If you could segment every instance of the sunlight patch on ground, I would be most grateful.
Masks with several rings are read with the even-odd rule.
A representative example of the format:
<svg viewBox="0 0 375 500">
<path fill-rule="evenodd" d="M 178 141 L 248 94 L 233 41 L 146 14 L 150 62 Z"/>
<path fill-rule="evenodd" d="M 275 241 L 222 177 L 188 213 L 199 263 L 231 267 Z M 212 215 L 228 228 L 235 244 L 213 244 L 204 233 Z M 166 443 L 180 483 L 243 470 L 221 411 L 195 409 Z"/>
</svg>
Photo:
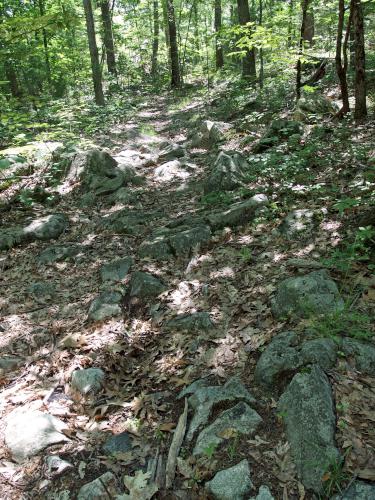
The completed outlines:
<svg viewBox="0 0 375 500">
<path fill-rule="evenodd" d="M 214 271 L 210 273 L 210 279 L 215 279 L 224 277 L 229 278 L 234 278 L 235 276 L 235 272 L 232 267 L 226 266 L 218 270 Z"/>
</svg>

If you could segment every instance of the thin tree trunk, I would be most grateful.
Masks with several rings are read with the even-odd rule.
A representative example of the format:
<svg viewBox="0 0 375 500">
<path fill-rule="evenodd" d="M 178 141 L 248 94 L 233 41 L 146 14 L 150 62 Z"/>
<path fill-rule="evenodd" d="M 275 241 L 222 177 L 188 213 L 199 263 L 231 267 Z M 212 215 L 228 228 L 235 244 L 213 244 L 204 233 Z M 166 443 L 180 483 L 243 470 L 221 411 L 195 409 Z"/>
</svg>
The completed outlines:
<svg viewBox="0 0 375 500">
<path fill-rule="evenodd" d="M 151 71 L 153 79 L 155 79 L 157 75 L 158 67 L 158 60 L 159 38 L 159 33 L 160 29 L 159 20 L 159 5 L 158 0 L 153 0 L 153 34 L 152 57 L 152 66 Z"/>
<path fill-rule="evenodd" d="M 91 60 L 92 75 L 94 88 L 95 97 L 95 101 L 97 105 L 103 106 L 105 103 L 103 90 L 102 85 L 102 78 L 97 47 L 96 40 L 94 20 L 92 7 L 91 0 L 83 0 L 83 4 L 85 13 L 87 32 L 88 41 Z"/>
<path fill-rule="evenodd" d="M 312 46 L 314 41 L 315 27 L 314 14 L 312 5 L 310 4 L 306 13 L 306 18 L 303 36 L 303 40 L 309 42 L 310 46 Z"/>
<path fill-rule="evenodd" d="M 288 46 L 289 48 L 292 44 L 292 37 L 293 21 L 294 1 L 295 0 L 289 0 L 288 9 Z"/>
<path fill-rule="evenodd" d="M 100 3 L 102 23 L 103 25 L 103 41 L 106 53 L 106 58 L 108 70 L 113 76 L 117 76 L 117 71 L 115 54 L 113 34 L 112 26 L 111 13 L 110 0 L 102 0 Z"/>
<path fill-rule="evenodd" d="M 5 61 L 4 66 L 6 77 L 9 82 L 9 87 L 12 97 L 17 98 L 21 97 L 22 95 L 22 91 L 19 85 L 17 75 L 12 61 L 9 58 Z"/>
<path fill-rule="evenodd" d="M 171 87 L 179 87 L 181 84 L 179 61 L 176 26 L 175 15 L 173 0 L 167 0 L 167 7 L 168 21 L 170 44 L 170 49 L 171 71 Z"/>
<path fill-rule="evenodd" d="M 355 119 L 360 120 L 367 116 L 366 95 L 366 84 L 365 61 L 365 53 L 364 30 L 363 13 L 361 0 L 354 0 L 353 5 L 354 10 L 353 15 L 353 21 L 355 37 L 355 106 L 354 115 Z"/>
<path fill-rule="evenodd" d="M 342 103 L 342 107 L 338 115 L 340 117 L 347 113 L 350 109 L 349 105 L 349 101 L 347 81 L 346 75 L 347 69 L 347 63 L 343 63 L 342 58 L 342 41 L 344 21 L 345 11 L 345 0 L 339 0 L 338 7 L 339 7 L 338 18 L 337 38 L 336 43 L 336 54 L 335 59 L 336 65 L 336 69 L 340 84 Z M 349 18 L 349 24 L 350 22 L 351 14 Z M 350 29 L 350 23 L 347 28 Z"/>
<path fill-rule="evenodd" d="M 301 88 L 302 68 L 302 64 L 301 57 L 303 53 L 303 46 L 306 21 L 307 10 L 309 5 L 309 0 L 303 0 L 302 5 L 302 17 L 300 33 L 299 48 L 299 56 L 297 61 L 296 74 L 296 92 L 297 100 L 299 100 L 301 96 Z"/>
<path fill-rule="evenodd" d="M 46 68 L 47 80 L 49 84 L 50 86 L 51 84 L 51 72 L 50 63 L 49 52 L 47 34 L 45 28 L 42 28 L 43 43 L 44 49 L 45 64 Z M 39 11 L 41 16 L 44 16 L 45 12 L 44 4 L 44 0 L 40 0 L 38 1 L 39 7 Z"/>
<path fill-rule="evenodd" d="M 350 68 L 354 70 L 355 70 L 355 37 L 353 23 L 352 24 L 349 38 L 350 44 L 349 42 L 350 61 Z"/>
<path fill-rule="evenodd" d="M 219 38 L 219 34 L 221 29 L 222 23 L 222 7 L 221 0 L 215 0 L 215 7 L 214 12 L 215 16 L 215 31 L 216 35 L 215 40 L 216 67 L 217 70 L 223 67 L 224 63 L 223 47 L 220 39 Z"/>
<path fill-rule="evenodd" d="M 263 49 L 264 48 L 260 47 L 259 54 L 260 63 L 259 76 L 259 84 L 260 88 L 263 88 L 264 80 L 264 66 L 263 53 Z M 263 0 L 259 0 L 259 26 L 262 26 L 263 18 Z"/>
<path fill-rule="evenodd" d="M 254 47 L 251 49 L 247 50 L 246 54 L 242 62 L 243 71 L 242 72 L 244 77 L 251 78 L 255 78 L 256 76 L 255 51 Z M 238 12 L 239 21 L 240 25 L 244 26 L 250 22 L 250 14 L 248 0 L 237 0 Z M 251 30 L 248 31 L 251 33 Z"/>
</svg>

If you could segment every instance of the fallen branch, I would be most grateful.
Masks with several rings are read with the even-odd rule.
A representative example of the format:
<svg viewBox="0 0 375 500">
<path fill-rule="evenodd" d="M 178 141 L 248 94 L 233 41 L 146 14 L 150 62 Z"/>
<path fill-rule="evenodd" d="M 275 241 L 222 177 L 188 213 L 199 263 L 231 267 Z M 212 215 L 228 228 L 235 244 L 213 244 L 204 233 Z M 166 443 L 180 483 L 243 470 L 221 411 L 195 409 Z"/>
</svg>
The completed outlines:
<svg viewBox="0 0 375 500">
<path fill-rule="evenodd" d="M 174 434 L 171 445 L 169 450 L 167 462 L 166 467 L 166 489 L 170 489 L 173 484 L 175 476 L 177 462 L 177 458 L 185 435 L 187 423 L 187 419 L 188 405 L 186 397 L 185 400 L 185 406 L 184 411 L 180 417 L 176 428 Z"/>
</svg>

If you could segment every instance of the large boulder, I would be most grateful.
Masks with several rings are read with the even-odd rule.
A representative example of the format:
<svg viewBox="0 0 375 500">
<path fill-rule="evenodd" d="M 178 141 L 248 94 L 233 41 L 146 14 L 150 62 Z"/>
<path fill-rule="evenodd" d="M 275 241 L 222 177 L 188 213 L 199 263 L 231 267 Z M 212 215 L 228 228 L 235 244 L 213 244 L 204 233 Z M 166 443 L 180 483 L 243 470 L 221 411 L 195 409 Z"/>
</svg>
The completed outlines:
<svg viewBox="0 0 375 500">
<path fill-rule="evenodd" d="M 49 446 L 68 441 L 70 441 L 63 432 L 68 429 L 65 423 L 53 416 L 38 410 L 31 410 L 19 408 L 10 413 L 7 418 L 5 433 L 5 442 L 11 453 L 13 458 L 17 462 L 22 462 Z"/>
<path fill-rule="evenodd" d="M 220 152 L 217 158 L 211 173 L 210 174 L 204 185 L 204 192 L 206 193 L 220 191 L 230 191 L 244 185 L 246 171 L 248 170 L 249 166 L 244 157 L 239 153 L 235 152 L 231 154 Z"/>
<path fill-rule="evenodd" d="M 207 482 L 205 486 L 208 492 L 212 495 L 215 500 L 243 500 L 247 498 L 253 486 L 251 479 L 248 461 L 245 459 L 236 465 L 227 469 L 217 472 L 213 478 Z"/>
<path fill-rule="evenodd" d="M 0 250 L 4 250 L 9 249 L 18 244 L 29 241 L 57 239 L 61 233 L 67 229 L 69 222 L 68 218 L 63 214 L 53 214 L 32 220 L 27 226 L 16 226 L 0 232 Z"/>
<path fill-rule="evenodd" d="M 315 314 L 315 315 L 334 312 L 343 309 L 344 303 L 339 293 L 336 283 L 331 279 L 324 269 L 319 271 L 315 271 L 303 276 L 289 278 L 283 281 L 278 285 L 274 299 L 272 301 L 272 311 L 275 317 L 279 318 L 293 314 L 302 317 L 308 317 Z"/>
<path fill-rule="evenodd" d="M 239 435 L 249 436 L 253 435 L 262 421 L 262 419 L 256 411 L 251 408 L 244 402 L 241 402 L 232 408 L 221 413 L 213 423 L 201 431 L 197 439 L 196 444 L 193 450 L 193 455 L 202 455 L 208 448 L 215 447 L 221 444 L 224 440 L 225 433 L 229 431 Z"/>
<path fill-rule="evenodd" d="M 336 423 L 332 391 L 328 378 L 319 366 L 313 365 L 304 372 L 296 374 L 279 401 L 278 410 L 283 416 L 286 428 L 286 432 L 299 477 L 304 486 L 318 494 L 322 492 L 323 484 L 322 479 L 329 465 L 335 463 L 340 460 L 339 453 L 335 445 L 335 437 Z"/>
<path fill-rule="evenodd" d="M 227 210 L 214 212 L 207 216 L 207 221 L 212 229 L 221 229 L 225 227 L 233 227 L 251 222 L 256 217 L 258 210 L 268 204 L 268 199 L 266 195 L 262 194 L 258 194 L 245 201 L 231 205 Z"/>
</svg>

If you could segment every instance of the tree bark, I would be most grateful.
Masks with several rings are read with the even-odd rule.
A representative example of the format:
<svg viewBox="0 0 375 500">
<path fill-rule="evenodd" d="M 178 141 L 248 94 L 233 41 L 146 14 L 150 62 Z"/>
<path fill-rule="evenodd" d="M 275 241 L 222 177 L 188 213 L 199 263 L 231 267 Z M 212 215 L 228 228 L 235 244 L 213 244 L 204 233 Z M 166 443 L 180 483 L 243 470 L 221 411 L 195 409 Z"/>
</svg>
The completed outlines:
<svg viewBox="0 0 375 500">
<path fill-rule="evenodd" d="M 307 11 L 309 4 L 309 0 L 303 0 L 302 5 L 302 17 L 300 33 L 299 48 L 299 56 L 297 61 L 296 72 L 296 92 L 297 100 L 299 100 L 301 96 L 301 86 L 302 70 L 302 66 L 301 57 L 303 53 L 304 37 L 306 22 Z"/>
<path fill-rule="evenodd" d="M 181 84 L 181 80 L 179 63 L 179 59 L 177 37 L 176 23 L 175 18 L 175 13 L 174 9 L 173 0 L 167 0 L 167 9 L 168 21 L 170 48 L 171 74 L 171 87 L 179 87 Z"/>
<path fill-rule="evenodd" d="M 9 82 L 9 87 L 12 97 L 17 98 L 21 97 L 22 95 L 22 91 L 19 85 L 17 75 L 12 61 L 8 58 L 5 62 L 4 65 L 5 73 L 6 77 Z"/>
<path fill-rule="evenodd" d="M 219 38 L 219 34 L 221 29 L 222 23 L 222 7 L 221 0 L 215 0 L 214 19 L 215 17 L 215 34 L 216 32 L 215 42 L 216 67 L 217 70 L 223 67 L 224 63 L 223 47 L 220 39 Z"/>
<path fill-rule="evenodd" d="M 264 48 L 260 47 L 259 54 L 260 63 L 259 76 L 259 84 L 260 88 L 263 88 L 264 82 L 264 66 L 263 53 L 263 49 Z M 263 20 L 263 0 L 259 0 L 259 26 L 262 26 Z"/>
<path fill-rule="evenodd" d="M 349 101 L 347 81 L 346 75 L 347 71 L 347 64 L 343 64 L 342 59 L 342 41 L 344 21 L 345 11 L 345 0 L 339 0 L 338 7 L 339 7 L 338 18 L 337 38 L 336 43 L 336 57 L 335 55 L 336 70 L 340 83 L 341 94 L 342 102 L 342 107 L 339 113 L 339 116 L 342 116 L 347 113 L 350 109 L 349 105 Z M 350 25 L 347 27 L 350 28 Z M 350 17 L 349 20 L 350 23 Z"/>
<path fill-rule="evenodd" d="M 256 78 L 255 48 L 253 48 L 246 51 L 246 54 L 242 62 L 242 69 L 243 77 L 248 78 Z M 239 24 L 243 26 L 250 22 L 250 14 L 248 0 L 237 0 Z M 251 33 L 251 30 L 248 31 Z"/>
<path fill-rule="evenodd" d="M 312 46 L 314 42 L 313 37 L 314 39 L 315 29 L 315 25 L 313 8 L 310 4 L 308 9 L 306 13 L 306 18 L 303 36 L 303 40 L 307 42 Z"/>
<path fill-rule="evenodd" d="M 357 121 L 367 116 L 366 95 L 366 83 L 365 60 L 364 24 L 363 19 L 363 12 L 361 0 L 353 0 L 353 20 L 355 40 L 355 105 L 354 116 Z"/>
<path fill-rule="evenodd" d="M 43 43 L 44 49 L 45 62 L 47 78 L 49 85 L 51 85 L 51 71 L 49 53 L 47 34 L 46 29 L 42 28 Z M 44 0 L 39 0 L 38 5 L 39 3 L 39 11 L 41 16 L 45 15 L 45 11 Z"/>
<path fill-rule="evenodd" d="M 100 3 L 102 21 L 103 29 L 103 40 L 106 53 L 106 58 L 108 71 L 114 76 L 117 76 L 117 71 L 115 54 L 113 34 L 112 25 L 111 15 L 110 0 L 102 0 Z"/>
<path fill-rule="evenodd" d="M 97 105 L 103 106 L 105 103 L 103 90 L 102 85 L 102 77 L 96 41 L 95 29 L 93 13 L 92 7 L 91 0 L 83 0 L 83 4 L 85 13 L 87 32 L 88 42 L 90 54 L 91 61 L 92 75 L 95 97 L 95 101 Z"/>
<path fill-rule="evenodd" d="M 159 33 L 160 29 L 159 22 L 159 5 L 158 0 L 153 0 L 153 33 L 152 56 L 152 66 L 151 71 L 153 79 L 155 79 L 157 75 L 158 67 L 158 60 L 159 38 Z"/>
</svg>

